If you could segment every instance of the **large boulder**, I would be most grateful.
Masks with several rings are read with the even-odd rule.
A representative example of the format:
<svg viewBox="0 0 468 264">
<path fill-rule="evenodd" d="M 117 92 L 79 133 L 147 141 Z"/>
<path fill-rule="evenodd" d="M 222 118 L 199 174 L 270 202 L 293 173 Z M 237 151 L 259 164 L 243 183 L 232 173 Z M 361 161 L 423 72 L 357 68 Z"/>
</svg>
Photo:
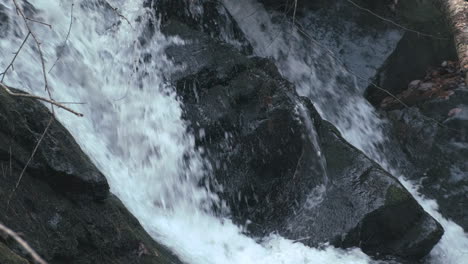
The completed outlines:
<svg viewBox="0 0 468 264">
<path fill-rule="evenodd" d="M 170 18 L 177 18 L 177 19 L 193 29 L 199 30 L 209 34 L 212 38 L 229 43 L 239 49 L 245 54 L 249 54 L 252 52 L 252 48 L 244 36 L 242 32 L 232 17 L 220 1 L 192 0 L 193 1 L 171 0 L 161 0 L 159 1 L 147 0 L 144 6 L 154 8 L 162 24 L 165 24 Z"/>
<path fill-rule="evenodd" d="M 50 113 L 46 107 L 34 99 L 18 98 L 10 96 L 1 88 L 0 93 L 0 182 L 0 222 L 17 232 L 50 264 L 71 263 L 88 264 L 101 263 L 156 263 L 161 264 L 180 263 L 175 257 L 151 238 L 117 198 L 109 193 L 107 181 L 80 148 L 68 131 L 57 120 L 53 121 L 39 148 L 20 181 L 19 177 L 29 158 L 51 117 Z M 0 263 L 28 263 L 29 257 L 15 241 L 5 238 L 0 233 Z"/>
<path fill-rule="evenodd" d="M 77 196 L 81 199 L 89 199 L 100 200 L 106 198 L 109 192 L 109 187 L 105 178 L 85 154 L 80 149 L 78 145 L 68 131 L 57 122 L 53 122 L 49 127 L 47 135 L 42 141 L 33 159 L 28 165 L 28 173 L 42 179 L 50 184 L 55 190 L 71 197 Z M 18 164 L 26 164 L 30 158 L 31 153 L 45 129 L 51 117 L 49 111 L 43 105 L 26 100 L 17 99 L 8 95 L 2 88 L 0 111 L 0 121 L 2 125 L 0 129 L 0 156 L 7 161 L 11 152 Z"/>
<path fill-rule="evenodd" d="M 308 99 L 299 97 L 295 91 L 294 86 L 283 78 L 270 60 L 245 56 L 230 45 L 191 25 L 187 25 L 182 13 L 165 19 L 161 30 L 168 35 L 181 37 L 187 44 L 170 46 L 166 53 L 177 64 L 183 65 L 185 69 L 173 74 L 172 80 L 185 107 L 185 117 L 190 123 L 198 144 L 212 164 L 214 176 L 221 196 L 231 208 L 230 215 L 236 223 L 246 226 L 248 231 L 255 236 L 262 236 L 274 232 L 312 246 L 327 242 L 344 248 L 360 246 L 367 254 L 383 258 L 390 255 L 407 259 L 419 259 L 428 253 L 443 234 L 442 227 L 424 211 L 399 182 L 361 152 L 346 142 L 332 125 L 321 119 Z"/>
</svg>

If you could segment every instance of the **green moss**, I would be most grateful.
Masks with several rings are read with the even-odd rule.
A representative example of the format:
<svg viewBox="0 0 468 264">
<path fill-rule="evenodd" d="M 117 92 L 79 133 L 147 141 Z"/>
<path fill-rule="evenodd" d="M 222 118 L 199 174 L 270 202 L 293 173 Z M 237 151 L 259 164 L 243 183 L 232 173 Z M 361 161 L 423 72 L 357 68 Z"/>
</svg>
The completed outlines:
<svg viewBox="0 0 468 264">
<path fill-rule="evenodd" d="M 400 203 L 411 199 L 411 195 L 402 187 L 394 185 L 391 185 L 387 190 L 385 204 L 388 205 L 392 205 Z"/>
<path fill-rule="evenodd" d="M 19 256 L 8 248 L 5 244 L 1 243 L 0 244 L 0 263 L 11 264 L 28 264 L 29 262 L 25 259 Z"/>
</svg>

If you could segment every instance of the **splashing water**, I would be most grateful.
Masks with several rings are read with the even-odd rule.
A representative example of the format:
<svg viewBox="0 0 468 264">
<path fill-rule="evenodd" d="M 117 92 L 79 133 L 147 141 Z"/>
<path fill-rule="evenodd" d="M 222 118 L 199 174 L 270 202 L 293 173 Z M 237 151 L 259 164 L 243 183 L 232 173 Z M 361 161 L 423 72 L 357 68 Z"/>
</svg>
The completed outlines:
<svg viewBox="0 0 468 264">
<path fill-rule="evenodd" d="M 236 20 L 248 39 L 252 44 L 256 55 L 273 58 L 282 75 L 294 83 L 299 94 L 309 97 L 315 105 L 323 118 L 327 119 L 338 128 L 346 140 L 361 150 L 392 174 L 398 177 L 400 181 L 410 192 L 424 209 L 437 220 L 445 228 L 445 234 L 432 251 L 428 262 L 436 264 L 451 264 L 468 263 L 468 236 L 460 226 L 442 216 L 438 211 L 437 203 L 422 196 L 417 190 L 417 186 L 407 180 L 397 169 L 390 165 L 391 150 L 386 147 L 387 139 L 384 135 L 383 126 L 385 122 L 378 117 L 373 108 L 362 95 L 363 91 L 356 84 L 356 78 L 343 68 L 343 61 L 331 54 L 329 47 L 334 47 L 335 36 L 326 36 L 318 42 L 313 37 L 315 32 L 309 32 L 299 24 L 297 28 L 292 29 L 292 25 L 285 22 L 276 24 L 272 22 L 272 15 L 265 11 L 262 5 L 251 0 L 241 0 L 235 1 L 223 0 L 224 4 Z M 369 58 L 355 54 L 349 57 L 351 72 L 358 72 L 360 84 L 365 88 L 369 83 L 369 78 L 376 72 L 365 68 L 359 69 L 352 61 L 364 62 Z M 345 39 L 345 46 L 369 46 L 371 42 L 366 39 Z M 388 31 L 378 37 L 390 46 L 396 42 L 394 31 Z M 377 39 L 369 48 L 376 48 L 381 51 L 391 52 L 388 48 L 380 47 Z M 244 16 L 255 9 L 255 16 Z M 303 20 L 314 20 L 308 17 Z M 383 63 L 376 59 L 375 63 Z"/>
<path fill-rule="evenodd" d="M 137 39 L 146 33 L 145 23 L 152 17 L 151 12 L 142 8 L 143 1 L 116 1 L 111 3 L 132 22 L 131 26 L 102 1 L 83 0 L 74 2 L 71 32 L 66 41 L 72 10 L 72 0 L 57 1 L 37 0 L 25 6 L 25 12 L 37 20 L 52 24 L 52 29 L 37 23 L 31 23 L 32 28 L 42 42 L 46 68 L 49 82 L 54 99 L 61 102 L 81 102 L 70 106 L 86 116 L 80 119 L 64 111 L 56 110 L 58 117 L 106 176 L 113 192 L 118 196 L 154 238 L 174 251 L 183 261 L 193 264 L 220 264 L 229 263 L 238 264 L 321 263 L 372 263 L 371 259 L 358 249 L 344 250 L 327 247 L 320 249 L 310 248 L 299 243 L 273 235 L 260 243 L 242 234 L 242 230 L 227 219 L 218 219 L 207 211 L 207 205 L 217 201 L 217 197 L 195 183 L 206 174 L 206 165 L 195 148 L 194 137 L 187 133 L 187 124 L 181 119 L 182 113 L 181 106 L 171 86 L 165 82 L 165 77 L 175 68 L 165 56 L 164 49 L 169 44 L 184 45 L 178 38 L 166 38 L 158 30 L 146 40 L 149 44 L 142 47 Z M 29 41 L 15 61 L 15 70 L 7 73 L 4 83 L 46 97 L 43 85 L 41 63 L 33 43 Z M 0 68 L 5 68 L 10 61 L 10 54 L 17 50 L 27 33 L 22 22 L 10 2 L 2 4 L 8 17 L 7 27 L 0 37 Z M 148 53 L 153 59 L 147 62 Z"/>
</svg>

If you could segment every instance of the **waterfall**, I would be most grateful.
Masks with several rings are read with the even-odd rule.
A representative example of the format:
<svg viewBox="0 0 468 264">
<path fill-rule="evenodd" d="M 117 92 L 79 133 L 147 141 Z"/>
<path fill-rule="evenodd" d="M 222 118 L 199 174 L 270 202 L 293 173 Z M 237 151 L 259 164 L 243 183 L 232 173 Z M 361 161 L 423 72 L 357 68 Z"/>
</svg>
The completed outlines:
<svg viewBox="0 0 468 264">
<path fill-rule="evenodd" d="M 58 118 L 69 130 L 83 149 L 107 177 L 113 193 L 119 197 L 155 240 L 167 246 L 185 262 L 192 264 L 224 264 L 329 263 L 370 263 L 371 259 L 358 249 L 343 250 L 324 245 L 323 249 L 309 248 L 300 243 L 272 235 L 261 242 L 242 234 L 243 230 L 228 219 L 219 219 L 209 212 L 206 205 L 217 201 L 217 197 L 195 183 L 208 172 L 194 141 L 194 137 L 187 132 L 187 125 L 182 119 L 181 105 L 172 87 L 165 81 L 167 76 L 177 68 L 165 57 L 164 48 L 170 44 L 184 45 L 180 39 L 164 37 L 157 29 L 142 48 L 138 38 L 147 34 L 145 24 L 153 15 L 150 11 L 142 8 L 144 0 L 130 1 L 110 1 L 115 10 L 106 5 L 104 1 L 86 0 L 68 0 L 58 1 L 37 0 L 25 5 L 25 13 L 34 19 L 48 23 L 52 28 L 39 23 L 29 23 L 41 42 L 50 89 L 54 99 L 61 102 L 75 102 L 69 106 L 85 115 L 81 118 L 55 108 Z M 24 47 L 15 62 L 13 71 L 7 72 L 5 84 L 42 96 L 47 96 L 44 86 L 41 64 L 34 42 L 30 39 Z M 22 20 L 16 13 L 11 1 L 2 4 L 8 16 L 8 23 L 0 38 L 0 68 L 5 69 L 27 33 Z M 67 40 L 71 20 L 71 30 Z"/>
<path fill-rule="evenodd" d="M 165 55 L 164 50 L 169 44 L 184 45 L 181 39 L 164 37 L 157 28 L 143 48 L 138 39 L 146 34 L 145 22 L 153 17 L 151 11 L 142 8 L 143 0 L 120 0 L 108 1 L 117 9 L 113 10 L 102 1 L 90 0 L 32 0 L 30 5 L 24 4 L 26 13 L 35 19 L 50 24 L 53 28 L 37 23 L 30 23 L 41 42 L 48 79 L 53 98 L 61 102 L 77 102 L 69 106 L 85 115 L 81 118 L 55 108 L 59 120 L 65 125 L 83 149 L 107 177 L 113 193 L 119 197 L 155 240 L 167 246 L 185 262 L 192 264 L 280 264 L 315 263 L 319 264 L 354 263 L 373 263 L 371 259 L 358 249 L 342 250 L 326 245 L 320 248 L 310 248 L 298 242 L 273 235 L 258 241 L 243 234 L 243 230 L 228 219 L 220 219 L 210 213 L 207 205 L 218 202 L 218 197 L 196 183 L 209 172 L 182 117 L 182 109 L 173 88 L 166 80 L 168 75 L 177 69 Z M 340 129 L 347 140 L 389 169 L 377 148 L 386 139 L 381 128 L 383 122 L 357 90 L 340 89 L 342 76 L 347 76 L 334 61 L 323 60 L 324 52 L 300 46 L 300 42 L 282 35 L 274 42 L 276 30 L 283 29 L 275 27 L 266 12 L 248 0 L 226 1 L 225 4 L 233 14 L 260 56 L 274 57 L 283 75 L 297 84 L 299 94 L 309 96 L 318 107 L 323 117 L 331 121 Z M 462 229 L 438 213 L 436 203 L 419 196 L 415 186 L 401 178 L 403 182 L 425 209 L 443 224 L 446 233 L 432 253 L 434 263 L 460 263 L 468 245 L 467 238 Z M 30 38 L 14 63 L 14 70 L 7 73 L 4 83 L 38 95 L 46 96 L 40 58 L 33 42 Z M 7 26 L 0 28 L 0 69 L 5 69 L 27 33 L 22 20 L 16 13 L 11 1 L 1 1 L 8 16 Z M 240 12 L 253 6 L 259 10 L 250 26 L 262 23 L 272 26 L 260 34 L 250 31 Z M 293 51 L 311 55 L 306 62 L 298 55 L 281 60 L 283 44 Z M 331 63 L 329 72 L 315 72 L 314 63 Z M 67 38 L 71 20 L 71 33 Z M 390 170 L 397 176 L 396 170 Z"/>
<path fill-rule="evenodd" d="M 437 203 L 422 196 L 418 191 L 418 186 L 407 180 L 399 169 L 390 162 L 392 149 L 387 146 L 388 142 L 384 132 L 385 120 L 380 119 L 376 112 L 363 96 L 363 92 L 369 83 L 369 78 L 375 74 L 375 69 L 357 66 L 355 61 L 364 63 L 369 57 L 361 54 L 349 54 L 348 71 L 343 67 L 344 59 L 337 58 L 332 50 L 336 41 L 335 36 L 323 34 L 318 24 L 310 29 L 303 28 L 300 23 L 295 27 L 283 19 L 283 23 L 273 23 L 271 16 L 260 3 L 250 0 L 241 0 L 235 1 L 223 0 L 224 4 L 236 20 L 253 47 L 256 55 L 274 59 L 282 75 L 296 85 L 298 93 L 304 96 L 308 96 L 317 108 L 323 118 L 334 124 L 340 131 L 345 139 L 377 162 L 384 168 L 399 179 L 426 211 L 442 224 L 445 230 L 445 234 L 431 252 L 429 263 L 448 264 L 466 263 L 468 256 L 468 234 L 459 226 L 439 213 Z M 346 39 L 352 35 L 344 33 L 346 43 L 341 44 L 345 47 L 359 46 L 378 50 L 382 59 L 391 52 L 384 44 L 391 46 L 397 39 L 398 32 L 387 30 L 372 42 L 365 38 Z M 320 21 L 318 18 L 306 17 L 303 22 Z M 322 34 L 319 42 L 315 38 L 318 34 Z M 252 13 L 254 9 L 255 15 L 245 15 Z M 354 26 L 348 23 L 348 29 Z"/>
</svg>

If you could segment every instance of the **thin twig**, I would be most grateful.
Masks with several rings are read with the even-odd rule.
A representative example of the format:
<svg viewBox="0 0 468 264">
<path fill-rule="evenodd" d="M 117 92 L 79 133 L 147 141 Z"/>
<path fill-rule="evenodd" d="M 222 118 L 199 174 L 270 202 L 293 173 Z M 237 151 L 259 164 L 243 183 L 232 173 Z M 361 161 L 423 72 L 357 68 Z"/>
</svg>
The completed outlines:
<svg viewBox="0 0 468 264">
<path fill-rule="evenodd" d="M 294 0 L 294 4 L 293 19 L 293 25 L 295 22 L 296 15 L 297 7 L 298 0 Z"/>
<path fill-rule="evenodd" d="M 39 139 L 34 148 L 28 160 L 22 170 L 20 174 L 16 184 L 9 197 L 7 203 L 7 208 L 9 208 L 9 205 L 12 198 L 16 191 L 19 186 L 24 174 L 30 163 L 34 157 L 40 145 L 51 125 L 55 119 L 53 115 L 52 115 L 47 125 Z"/>
<path fill-rule="evenodd" d="M 28 32 L 22 43 L 16 53 L 13 54 L 15 54 L 13 58 L 9 64 L 6 68 L 4 72 L 0 74 L 2 77 L 0 81 L 1 82 L 3 82 L 7 72 L 11 67 L 13 70 L 13 64 L 15 61 L 18 55 L 27 41 L 29 37 L 31 34 L 31 32 Z"/>
<path fill-rule="evenodd" d="M 380 19 L 392 24 L 397 27 L 406 31 L 412 32 L 422 36 L 443 40 L 447 40 L 449 38 L 435 36 L 435 35 L 425 33 L 412 29 L 409 28 L 399 24 L 391 20 L 377 14 L 371 10 L 363 7 L 351 0 L 346 0 L 350 3 L 356 7 L 373 15 Z"/>
<path fill-rule="evenodd" d="M 0 223 L 0 231 L 1 231 L 8 236 L 13 238 L 24 250 L 30 254 L 34 261 L 40 264 L 47 264 L 47 262 L 39 256 L 33 248 L 24 240 L 16 233 L 12 230 Z"/>
<path fill-rule="evenodd" d="M 70 13 L 70 22 L 67 34 L 64 41 L 62 45 L 62 49 L 65 49 L 66 45 L 70 35 L 73 23 L 73 18 L 74 2 L 72 1 L 71 9 Z M 56 60 L 51 67 L 48 72 L 49 73 L 50 73 L 60 59 L 63 54 L 64 50 L 62 50 L 58 55 Z"/>
<path fill-rule="evenodd" d="M 3 178 L 7 179 L 5 178 L 7 178 L 6 173 L 3 162 L 1 165 L 2 165 L 2 174 Z"/>
<path fill-rule="evenodd" d="M 13 176 L 12 175 L 12 155 L 11 146 L 10 144 L 9 151 L 9 163 L 10 175 L 9 177 Z"/>
<path fill-rule="evenodd" d="M 49 24 L 44 22 L 29 18 L 26 17 L 26 20 L 28 20 L 32 22 L 33 22 L 47 26 L 51 29 L 52 29 L 52 25 Z"/>
<path fill-rule="evenodd" d="M 118 11 L 118 8 L 114 7 L 107 1 L 106 1 L 108 5 L 119 17 L 123 19 L 132 27 L 132 25 L 130 21 L 123 15 Z"/>
<path fill-rule="evenodd" d="M 76 115 L 80 117 L 84 116 L 80 113 L 75 111 L 68 107 L 64 106 L 64 105 L 53 100 L 38 96 L 29 94 L 17 93 L 11 91 L 5 84 L 1 83 L 0 82 L 0 87 L 1 87 L 9 94 L 13 96 L 20 97 L 31 98 L 43 101 L 51 104 L 63 109 Z"/>
<path fill-rule="evenodd" d="M 80 105 L 84 105 L 88 103 L 84 102 L 58 102 L 56 103 L 63 104 L 67 104 Z"/>
</svg>

